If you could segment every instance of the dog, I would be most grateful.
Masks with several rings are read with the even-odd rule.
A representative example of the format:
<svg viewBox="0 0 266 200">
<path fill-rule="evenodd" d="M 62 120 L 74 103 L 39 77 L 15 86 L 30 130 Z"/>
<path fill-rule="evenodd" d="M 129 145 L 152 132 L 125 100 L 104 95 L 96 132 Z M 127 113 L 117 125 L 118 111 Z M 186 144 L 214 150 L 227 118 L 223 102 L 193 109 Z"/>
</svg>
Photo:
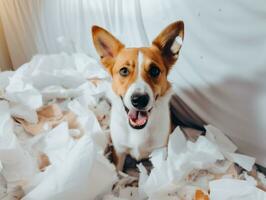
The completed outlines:
<svg viewBox="0 0 266 200">
<path fill-rule="evenodd" d="M 123 169 L 126 155 L 130 155 L 137 160 L 148 158 L 153 150 L 167 145 L 169 136 L 171 132 L 171 124 L 169 104 L 170 99 L 173 94 L 170 83 L 166 78 L 178 58 L 179 54 L 184 38 L 184 25 L 183 21 L 176 21 L 165 28 L 153 41 L 150 47 L 132 48 L 127 48 L 116 38 L 106 30 L 98 26 L 92 26 L 92 33 L 93 43 L 100 58 L 102 64 L 112 77 L 111 103 L 112 103 L 110 128 L 111 134 L 111 138 L 114 148 L 116 157 L 115 162 L 118 171 Z"/>
</svg>

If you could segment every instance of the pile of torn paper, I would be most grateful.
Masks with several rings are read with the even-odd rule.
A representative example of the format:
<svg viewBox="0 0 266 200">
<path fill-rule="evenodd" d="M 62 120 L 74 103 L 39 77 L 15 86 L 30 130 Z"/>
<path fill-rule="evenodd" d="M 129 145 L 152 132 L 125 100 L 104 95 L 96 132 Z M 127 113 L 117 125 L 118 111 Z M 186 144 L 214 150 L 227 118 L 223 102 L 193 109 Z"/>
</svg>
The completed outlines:
<svg viewBox="0 0 266 200">
<path fill-rule="evenodd" d="M 206 135 L 197 137 L 194 141 L 188 141 L 183 129 L 177 128 L 170 136 L 168 148 L 157 149 L 152 154 L 150 158 L 153 168 L 148 170 L 142 163 L 138 165 L 136 171 L 136 177 L 121 172 L 117 174 L 114 166 L 104 155 L 111 153 L 105 151 L 109 142 L 109 115 L 111 106 L 106 96 L 106 91 L 110 90 L 110 81 L 108 75 L 95 60 L 83 54 L 64 54 L 43 56 L 35 56 L 32 61 L 22 66 L 15 72 L 0 72 L 0 199 L 47 200 L 55 200 L 59 199 L 70 200 L 76 199 L 80 200 L 97 199 L 113 200 L 118 199 L 148 199 L 213 200 L 252 199 L 257 200 L 266 199 L 266 180 L 264 175 L 255 169 L 255 158 L 236 153 L 237 148 L 222 132 L 211 126 L 206 126 Z"/>
</svg>

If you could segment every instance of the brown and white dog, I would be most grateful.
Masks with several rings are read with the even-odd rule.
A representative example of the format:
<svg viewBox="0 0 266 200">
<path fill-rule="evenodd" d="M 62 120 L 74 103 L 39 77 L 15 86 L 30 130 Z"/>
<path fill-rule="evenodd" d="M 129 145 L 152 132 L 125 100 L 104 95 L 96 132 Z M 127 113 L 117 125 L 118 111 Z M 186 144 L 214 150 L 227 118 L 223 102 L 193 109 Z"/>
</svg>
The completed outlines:
<svg viewBox="0 0 266 200">
<path fill-rule="evenodd" d="M 177 60 L 184 36 L 184 23 L 181 21 L 177 21 L 166 27 L 153 41 L 151 47 L 131 48 L 127 48 L 116 38 L 103 28 L 96 26 L 92 26 L 92 33 L 94 45 L 101 59 L 101 62 L 112 77 L 112 86 L 111 97 L 112 105 L 110 129 L 111 129 L 111 137 L 117 158 L 117 169 L 122 170 L 124 163 L 125 157 L 128 153 L 134 158 L 138 160 L 148 157 L 154 149 L 163 147 L 167 145 L 168 139 L 170 133 L 171 125 L 169 106 L 169 102 L 172 95 L 171 85 L 167 79 L 167 76 L 171 68 Z"/>
</svg>

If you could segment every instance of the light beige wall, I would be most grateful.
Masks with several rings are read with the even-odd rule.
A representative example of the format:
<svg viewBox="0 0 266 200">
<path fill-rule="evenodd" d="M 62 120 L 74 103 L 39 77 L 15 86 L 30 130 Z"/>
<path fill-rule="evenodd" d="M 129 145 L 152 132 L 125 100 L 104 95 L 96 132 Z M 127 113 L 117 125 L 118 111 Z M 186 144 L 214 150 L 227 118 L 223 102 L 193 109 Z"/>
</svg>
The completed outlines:
<svg viewBox="0 0 266 200">
<path fill-rule="evenodd" d="M 12 70 L 12 64 L 9 54 L 6 41 L 4 32 L 2 22 L 0 18 L 0 69 L 1 71 L 6 70 Z"/>
</svg>

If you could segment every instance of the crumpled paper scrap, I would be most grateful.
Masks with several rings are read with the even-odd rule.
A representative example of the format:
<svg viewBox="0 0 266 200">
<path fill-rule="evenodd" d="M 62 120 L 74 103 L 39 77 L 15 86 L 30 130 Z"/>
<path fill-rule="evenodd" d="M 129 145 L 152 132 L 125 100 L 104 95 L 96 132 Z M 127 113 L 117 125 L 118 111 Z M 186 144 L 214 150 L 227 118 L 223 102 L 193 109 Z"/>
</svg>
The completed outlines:
<svg viewBox="0 0 266 200">
<path fill-rule="evenodd" d="M 74 113 L 77 117 L 77 122 L 78 120 L 79 125 L 83 130 L 85 132 L 93 134 L 100 132 L 102 132 L 101 126 L 100 125 L 94 113 L 93 112 L 82 105 L 76 100 L 75 100 L 68 102 L 68 107 L 70 111 Z"/>
<path fill-rule="evenodd" d="M 59 124 L 64 121 L 67 121 L 68 123 L 69 128 L 73 129 L 77 129 L 79 126 L 76 120 L 76 116 L 73 112 L 67 111 L 63 112 L 57 104 L 49 104 L 51 105 L 44 106 L 39 109 L 38 108 L 37 114 L 38 122 L 36 123 L 31 123 L 27 120 L 25 120 L 21 118 L 16 117 L 15 119 L 20 123 L 26 131 L 32 135 L 40 134 L 41 133 L 46 130 L 51 130 L 49 129 L 53 128 Z M 34 115 L 29 115 L 32 116 Z"/>
<path fill-rule="evenodd" d="M 206 131 L 206 137 L 211 141 L 215 143 L 219 146 L 219 148 L 223 153 L 223 151 L 231 153 L 235 152 L 237 150 L 237 146 L 220 130 L 215 127 L 211 125 L 209 125 L 205 127 Z"/>
<path fill-rule="evenodd" d="M 14 75 L 15 72 L 13 71 L 7 71 L 1 72 L 1 69 L 0 72 L 0 98 L 4 98 L 5 88 L 8 86 L 9 82 L 9 78 Z"/>
<path fill-rule="evenodd" d="M 254 185 L 248 181 L 244 180 L 230 179 L 218 179 L 220 180 L 211 181 L 210 184 L 210 199 L 213 200 L 265 200 L 266 198 L 266 192 L 263 191 L 259 189 Z"/>
<path fill-rule="evenodd" d="M 223 133 L 218 129 L 217 128 L 210 125 L 206 126 L 206 137 L 213 142 L 219 146 L 219 148 L 227 160 L 231 161 L 238 164 L 243 168 L 248 171 L 251 171 L 253 166 L 255 163 L 255 159 L 256 158 L 245 155 L 239 153 L 235 153 L 237 149 L 236 145 Z"/>
<path fill-rule="evenodd" d="M 40 93 L 32 84 L 29 80 L 25 80 L 20 74 L 15 73 L 12 77 L 9 78 L 9 84 L 5 89 L 5 98 L 12 102 L 19 103 L 32 109 L 36 109 L 43 105 L 42 97 Z"/>
<path fill-rule="evenodd" d="M 38 116 L 36 110 L 30 108 L 24 105 L 16 103 L 10 103 L 10 110 L 12 117 L 19 118 L 24 120 L 30 123 L 37 123 L 38 121 Z"/>
<path fill-rule="evenodd" d="M 0 101 L 0 114 L 1 112 L 0 119 L 0 159 L 3 167 L 1 173 L 4 177 L 7 182 L 8 186 L 8 190 L 12 190 L 19 182 L 23 182 L 30 179 L 38 170 L 37 163 L 27 151 L 22 147 L 13 131 L 13 121 L 10 115 L 10 111 L 9 107 L 8 102 L 4 101 Z"/>
</svg>

